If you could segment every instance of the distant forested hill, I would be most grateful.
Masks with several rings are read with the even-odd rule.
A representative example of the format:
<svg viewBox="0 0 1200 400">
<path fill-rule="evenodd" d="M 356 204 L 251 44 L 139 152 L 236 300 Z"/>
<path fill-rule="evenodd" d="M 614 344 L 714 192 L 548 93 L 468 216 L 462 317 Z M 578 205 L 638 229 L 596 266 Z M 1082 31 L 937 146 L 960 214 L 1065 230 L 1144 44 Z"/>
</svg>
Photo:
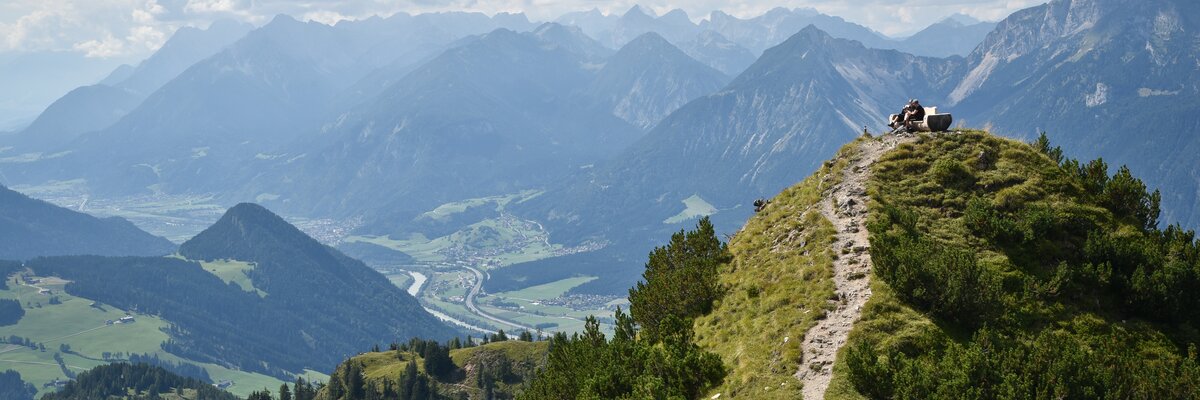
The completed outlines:
<svg viewBox="0 0 1200 400">
<path fill-rule="evenodd" d="M 46 202 L 31 198 L 0 185 L 0 259 L 22 260 L 40 256 L 69 255 L 145 256 L 164 255 L 173 252 L 176 246 L 168 240 L 142 231 L 126 220 L 116 217 L 102 219 L 56 206 Z"/>
<path fill-rule="evenodd" d="M 246 288 L 223 279 L 197 262 L 175 258 L 77 256 L 40 258 L 26 262 L 37 276 L 56 276 L 72 281 L 65 288 L 68 293 L 124 309 L 160 316 L 171 323 L 169 330 L 172 340 L 162 345 L 166 351 L 195 361 L 215 363 L 284 378 L 307 369 L 326 370 L 347 356 L 374 345 L 417 336 L 442 339 L 454 336 L 454 331 L 424 311 L 414 298 L 365 265 L 319 243 L 260 206 L 245 204 L 232 208 L 219 222 L 184 245 L 180 253 L 198 260 L 241 260 L 251 268 L 246 272 L 254 288 Z"/>
<path fill-rule="evenodd" d="M 157 399 L 161 398 L 187 400 L 239 400 L 237 397 L 200 380 L 178 376 L 162 368 L 141 364 L 118 363 L 100 366 L 79 375 L 77 379 L 69 383 L 60 391 L 46 394 L 41 400 L 82 400 L 105 399 Z"/>
</svg>

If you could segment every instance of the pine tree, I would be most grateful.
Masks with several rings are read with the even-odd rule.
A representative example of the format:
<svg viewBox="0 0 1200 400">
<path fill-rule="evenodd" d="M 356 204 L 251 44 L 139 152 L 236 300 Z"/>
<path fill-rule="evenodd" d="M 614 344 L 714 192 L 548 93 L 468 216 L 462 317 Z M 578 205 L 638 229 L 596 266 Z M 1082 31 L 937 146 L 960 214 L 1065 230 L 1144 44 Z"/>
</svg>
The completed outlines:
<svg viewBox="0 0 1200 400">
<path fill-rule="evenodd" d="M 699 221 L 695 230 L 675 232 L 667 246 L 654 249 L 651 253 L 641 282 L 629 291 L 630 311 L 633 318 L 642 328 L 642 333 L 652 341 L 657 341 L 660 334 L 660 325 L 665 318 L 671 315 L 689 323 L 695 318 L 711 311 L 712 305 L 723 293 L 717 280 L 718 268 L 732 260 L 726 244 L 720 241 L 710 220 L 706 217 Z"/>
<path fill-rule="evenodd" d="M 293 400 L 291 391 L 289 389 L 288 385 L 285 383 L 280 385 L 279 392 L 279 400 Z"/>
<path fill-rule="evenodd" d="M 404 372 L 399 381 L 400 382 L 399 395 L 400 399 L 405 400 L 414 398 L 415 386 L 418 379 L 418 368 L 414 359 L 407 364 Z"/>
<path fill-rule="evenodd" d="M 315 389 L 310 382 L 307 382 L 302 376 L 298 376 L 294 385 L 295 391 L 295 400 L 314 400 L 316 393 Z"/>
<path fill-rule="evenodd" d="M 262 391 L 256 391 L 251 393 L 247 398 L 247 400 L 274 400 L 269 390 L 265 389 Z"/>
<path fill-rule="evenodd" d="M 447 379 L 457 368 L 450 357 L 448 348 L 440 346 L 435 340 L 427 344 L 422 355 L 426 372 L 430 375 L 438 378 Z"/>
<path fill-rule="evenodd" d="M 346 392 L 350 399 L 364 399 L 366 390 L 364 379 L 362 372 L 362 365 L 358 363 L 353 362 L 348 363 L 346 376 L 347 380 L 346 387 Z"/>
</svg>

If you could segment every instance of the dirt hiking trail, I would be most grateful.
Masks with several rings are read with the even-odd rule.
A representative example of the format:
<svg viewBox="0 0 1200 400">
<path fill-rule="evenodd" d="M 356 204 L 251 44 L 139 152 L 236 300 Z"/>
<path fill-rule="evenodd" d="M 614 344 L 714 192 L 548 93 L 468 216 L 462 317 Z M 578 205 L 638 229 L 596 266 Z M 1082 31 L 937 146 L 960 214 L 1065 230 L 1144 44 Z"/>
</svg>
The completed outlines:
<svg viewBox="0 0 1200 400">
<path fill-rule="evenodd" d="M 852 159 L 844 170 L 831 173 L 841 173 L 841 182 L 825 190 L 820 206 L 820 212 L 837 230 L 834 246 L 833 276 L 836 299 L 828 300 L 835 308 L 806 333 L 802 346 L 803 361 L 795 376 L 802 381 L 804 400 L 823 399 L 832 375 L 832 369 L 838 350 L 846 343 L 848 334 L 861 315 L 862 309 L 871 296 L 870 277 L 872 267 L 866 223 L 868 198 L 866 187 L 871 168 L 881 155 L 903 143 L 915 141 L 916 135 L 900 135 L 888 135 L 863 141 L 858 146 L 857 159 Z"/>
</svg>

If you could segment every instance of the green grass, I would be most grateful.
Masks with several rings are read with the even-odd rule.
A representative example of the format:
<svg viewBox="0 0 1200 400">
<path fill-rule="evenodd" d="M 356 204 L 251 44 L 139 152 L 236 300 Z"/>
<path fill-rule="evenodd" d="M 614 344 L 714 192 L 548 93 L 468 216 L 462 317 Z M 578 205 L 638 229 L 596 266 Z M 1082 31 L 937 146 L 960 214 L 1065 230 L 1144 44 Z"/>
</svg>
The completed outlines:
<svg viewBox="0 0 1200 400">
<path fill-rule="evenodd" d="M 421 301 L 433 308 L 461 321 L 467 322 L 480 328 L 497 329 L 512 328 L 505 325 L 500 325 L 495 322 L 481 317 L 471 312 L 461 303 L 452 303 L 426 297 Z"/>
<path fill-rule="evenodd" d="M 971 197 L 999 210 L 1012 211 L 1046 209 L 1064 220 L 1102 230 L 1126 231 L 1131 229 L 1116 222 L 1108 211 L 1086 200 L 1081 188 L 1050 159 L 1031 146 L 978 131 L 970 131 L 960 134 L 925 137 L 887 152 L 873 168 L 868 190 L 871 197 L 869 222 L 882 219 L 883 201 L 916 214 L 916 230 L 940 243 L 971 251 L 985 271 L 999 280 L 999 315 L 989 320 L 987 331 L 1000 333 L 1028 346 L 1040 335 L 1056 335 L 1080 346 L 1077 354 L 1093 354 L 1120 337 L 1129 338 L 1116 347 L 1142 356 L 1141 363 L 1132 367 L 1143 368 L 1183 357 L 1182 350 L 1168 335 L 1172 329 L 1123 317 L 1106 299 L 1089 295 L 1046 295 L 1040 286 L 1053 279 L 1053 260 L 1081 251 L 1071 233 L 1050 232 L 1045 239 L 1009 245 L 975 235 L 964 214 Z M 864 344 L 885 355 L 889 350 L 924 358 L 914 366 L 921 375 L 937 370 L 938 377 L 956 377 L 955 372 L 943 368 L 965 360 L 945 359 L 939 368 L 937 350 L 973 348 L 975 330 L 961 324 L 936 320 L 902 300 L 901 295 L 874 273 L 871 282 L 873 294 L 836 360 L 826 399 L 866 399 L 853 385 L 846 355 L 850 348 Z M 1073 372 L 1056 371 L 1052 377 L 1032 376 L 1035 381 L 1064 379 Z M 1028 373 L 1019 365 L 1001 374 Z"/>
<path fill-rule="evenodd" d="M 398 380 L 410 361 L 415 360 L 419 372 L 424 373 L 423 359 L 415 353 L 392 350 L 388 351 L 362 353 L 352 357 L 346 362 L 357 362 L 363 365 L 363 374 L 368 382 L 379 382 L 383 380 L 389 380 L 394 385 L 398 384 Z M 525 342 L 513 340 L 501 342 L 496 342 L 468 348 L 450 350 L 450 355 L 453 362 L 461 368 L 467 364 L 475 354 L 483 350 L 497 350 L 503 352 L 507 358 L 515 362 L 527 362 L 533 365 L 542 365 L 548 352 L 549 342 Z M 443 390 L 459 391 L 467 387 L 460 383 L 446 382 L 438 382 Z M 345 367 L 345 361 L 339 368 Z"/>
<path fill-rule="evenodd" d="M 469 199 L 453 202 L 443 204 L 418 216 L 418 218 L 427 218 L 437 220 L 443 220 L 453 215 L 466 211 L 468 208 L 482 206 L 492 202 L 496 204 L 496 210 L 503 210 L 506 205 L 514 201 L 521 202 L 540 195 L 542 191 L 527 190 L 521 192 L 504 195 L 486 197 Z"/>
<path fill-rule="evenodd" d="M 0 327 L 0 336 L 17 335 L 45 345 L 47 351 L 43 352 L 24 347 L 4 346 L 13 350 L 0 354 L 0 369 L 12 369 L 21 373 L 22 379 L 42 390 L 42 384 L 57 379 L 67 379 L 53 358 L 62 343 L 68 344 L 73 351 L 88 358 L 63 353 L 64 362 L 77 373 L 105 363 L 91 359 L 101 359 L 104 352 L 117 353 L 156 354 L 162 359 L 174 362 L 189 362 L 205 368 L 214 380 L 230 379 L 236 383 L 228 391 L 240 396 L 247 396 L 251 391 L 269 388 L 275 392 L 283 381 L 268 376 L 229 369 L 215 364 L 200 363 L 181 358 L 161 350 L 160 344 L 170 338 L 162 329 L 168 326 L 168 322 L 151 315 L 134 314 L 136 323 L 107 325 L 106 320 L 115 320 L 126 315 L 125 311 L 102 303 L 98 307 L 91 307 L 92 300 L 66 294 L 60 285 L 41 285 L 53 290 L 62 303 L 54 305 L 48 304 L 49 296 L 39 295 L 37 289 L 13 283 L 10 276 L 7 290 L 0 290 L 0 298 L 16 299 L 33 304 L 33 308 L 27 307 L 25 316 L 15 325 Z M 307 376 L 324 382 L 328 376 L 307 370 Z"/>
<path fill-rule="evenodd" d="M 403 252 L 413 257 L 415 260 L 423 262 L 440 262 L 445 260 L 444 256 L 436 252 L 448 246 L 448 241 L 441 238 L 431 240 L 424 235 L 419 233 L 414 233 L 406 238 L 398 239 L 387 236 L 357 235 L 349 236 L 343 240 L 348 243 L 363 242 L 377 245 Z"/>
<path fill-rule="evenodd" d="M 232 283 L 239 286 L 244 291 L 257 293 L 261 297 L 265 297 L 267 293 L 253 286 L 248 273 L 256 267 L 253 264 L 245 262 L 233 260 L 221 260 L 210 262 L 200 262 L 203 269 L 215 275 L 228 283 Z"/>
<path fill-rule="evenodd" d="M 439 206 L 418 216 L 418 219 L 423 218 L 427 218 L 435 220 L 444 220 L 451 216 L 465 211 L 469 208 L 482 206 L 489 203 L 496 203 L 498 208 L 504 204 L 519 196 L 518 194 L 511 194 L 511 195 L 477 198 L 448 203 Z"/>
<path fill-rule="evenodd" d="M 506 320 L 513 321 L 530 326 L 535 326 L 541 323 L 554 323 L 558 326 L 545 330 L 548 332 L 561 332 L 570 333 L 583 331 L 584 322 L 580 319 L 561 316 L 547 315 L 546 316 L 531 314 L 526 312 L 515 311 L 486 306 L 479 306 L 480 309 L 489 314 Z M 612 312 L 594 312 L 600 310 L 594 310 L 588 314 L 600 317 L 611 316 Z M 601 330 L 611 335 L 613 328 L 611 325 L 601 323 Z"/>
<path fill-rule="evenodd" d="M 508 319 L 532 326 L 537 324 L 551 322 L 559 326 L 545 330 L 549 332 L 559 332 L 572 333 L 582 331 L 583 327 L 583 321 L 587 316 L 612 317 L 613 311 L 608 309 L 577 310 L 567 307 L 542 304 L 542 301 L 560 297 L 572 288 L 596 279 L 595 277 L 573 277 L 545 284 L 530 287 L 517 291 L 498 293 L 488 297 L 489 301 L 496 300 L 514 303 L 524 307 L 519 311 L 514 311 L 484 306 L 480 306 L 486 311 L 502 318 Z M 602 329 L 606 332 L 611 332 L 613 327 L 607 324 L 601 324 Z"/>
<path fill-rule="evenodd" d="M 353 357 L 353 360 L 362 362 L 364 366 L 364 374 L 367 379 L 377 381 L 383 379 L 389 380 L 394 384 L 398 384 L 398 379 L 402 374 L 408 362 L 413 360 L 417 360 L 418 370 L 423 372 L 422 358 L 409 352 L 394 351 L 374 352 L 366 353 Z"/>
<path fill-rule="evenodd" d="M 696 194 L 693 195 L 681 201 L 686 208 L 678 214 L 663 221 L 664 224 L 677 224 L 691 219 L 715 214 L 718 210 L 712 205 Z"/>
<path fill-rule="evenodd" d="M 773 399 L 800 399 L 800 383 L 793 376 L 801 362 L 801 344 L 805 334 L 825 312 L 826 300 L 833 294 L 831 249 L 836 229 L 820 213 L 817 207 L 822 191 L 840 181 L 841 172 L 857 154 L 857 146 L 847 145 L 836 158 L 799 184 L 780 193 L 765 210 L 752 218 L 729 244 L 734 261 L 721 270 L 720 282 L 728 290 L 711 313 L 695 321 L 696 342 L 704 349 L 720 355 L 729 372 L 722 384 L 704 398 L 720 393 L 722 398 Z"/>
<path fill-rule="evenodd" d="M 589 276 L 584 277 L 574 277 L 539 285 L 529 287 L 516 291 L 498 293 L 494 295 L 499 297 L 529 300 L 544 300 L 553 299 L 561 296 L 568 291 L 573 288 L 596 279 L 598 277 Z"/>
<path fill-rule="evenodd" d="M 549 348 L 549 341 L 531 342 L 527 342 L 512 340 L 508 341 L 496 342 L 474 347 L 461 349 L 455 349 L 450 352 L 451 358 L 457 365 L 462 366 L 475 354 L 480 351 L 486 349 L 502 351 L 510 360 L 527 360 L 535 363 L 539 363 L 545 358 Z"/>
<path fill-rule="evenodd" d="M 450 234 L 432 239 L 420 233 L 413 233 L 405 237 L 365 235 L 355 235 L 345 238 L 345 242 L 366 242 L 406 253 L 419 262 L 436 263 L 455 261 L 447 258 L 444 252 L 451 250 L 461 253 L 482 252 L 489 249 L 506 248 L 506 251 L 485 257 L 498 261 L 501 266 L 505 266 L 552 257 L 563 246 L 549 243 L 544 240 L 524 240 L 524 238 L 543 237 L 545 233 L 536 228 L 529 228 L 519 224 L 506 224 L 504 218 L 492 218 L 477 222 Z"/>
</svg>

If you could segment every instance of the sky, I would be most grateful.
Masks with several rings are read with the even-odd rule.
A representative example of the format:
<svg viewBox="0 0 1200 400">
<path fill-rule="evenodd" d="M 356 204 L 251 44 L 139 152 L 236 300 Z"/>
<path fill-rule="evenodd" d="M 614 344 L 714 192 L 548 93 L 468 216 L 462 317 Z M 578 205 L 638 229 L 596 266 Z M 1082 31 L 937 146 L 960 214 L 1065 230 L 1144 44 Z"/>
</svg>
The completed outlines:
<svg viewBox="0 0 1200 400">
<path fill-rule="evenodd" d="M 2 0 L 0 4 L 0 55 L 17 52 L 62 51 L 77 52 L 91 58 L 113 58 L 134 59 L 146 57 L 160 46 L 181 26 L 205 27 L 215 19 L 230 18 L 262 25 L 278 14 L 288 14 L 298 19 L 332 23 L 342 19 L 359 19 L 375 15 L 387 16 L 397 12 L 419 13 L 436 11 L 525 12 L 534 21 L 550 20 L 566 12 L 599 9 L 607 13 L 623 13 L 635 4 L 640 4 L 660 14 L 675 8 L 682 8 L 695 20 L 706 18 L 712 10 L 720 10 L 738 17 L 753 17 L 775 7 L 812 8 L 826 14 L 839 16 L 888 35 L 901 36 L 910 34 L 953 13 L 963 13 L 981 20 L 998 20 L 1017 10 L 1039 4 L 1046 0 L 622 0 L 608 1 L 586 0 L 183 0 Z"/>
</svg>

